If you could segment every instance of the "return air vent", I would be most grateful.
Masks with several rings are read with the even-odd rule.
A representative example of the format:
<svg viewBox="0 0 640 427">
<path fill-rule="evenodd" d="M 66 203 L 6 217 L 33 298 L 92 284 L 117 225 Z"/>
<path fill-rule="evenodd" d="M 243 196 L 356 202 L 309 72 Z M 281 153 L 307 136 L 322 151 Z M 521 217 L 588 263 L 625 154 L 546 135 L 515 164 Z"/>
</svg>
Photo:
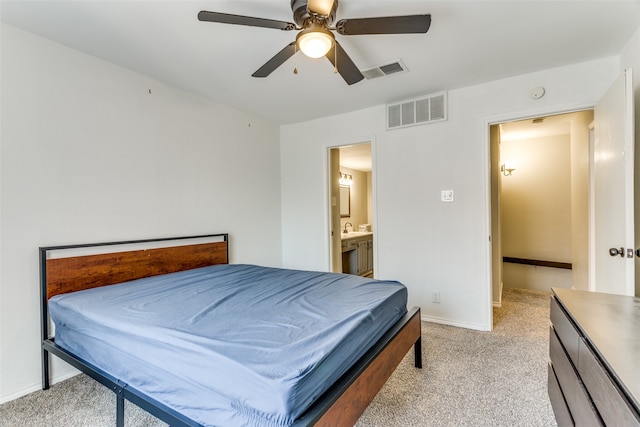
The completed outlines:
<svg viewBox="0 0 640 427">
<path fill-rule="evenodd" d="M 441 92 L 420 98 L 387 105 L 387 129 L 392 129 L 436 122 L 447 120 L 447 92 Z"/>
<path fill-rule="evenodd" d="M 361 71 L 365 78 L 372 79 L 389 75 L 408 71 L 405 65 L 399 59 L 397 61 L 387 64 L 375 67 L 365 70 Z"/>
</svg>

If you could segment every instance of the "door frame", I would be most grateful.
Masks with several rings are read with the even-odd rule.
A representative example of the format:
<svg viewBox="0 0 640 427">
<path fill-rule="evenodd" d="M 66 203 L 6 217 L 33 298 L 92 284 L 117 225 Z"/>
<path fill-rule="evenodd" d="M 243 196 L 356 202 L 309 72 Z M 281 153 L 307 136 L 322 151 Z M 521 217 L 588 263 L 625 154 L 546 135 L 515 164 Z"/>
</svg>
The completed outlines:
<svg viewBox="0 0 640 427">
<path fill-rule="evenodd" d="M 500 170 L 493 171 L 491 167 L 491 126 L 506 122 L 532 119 L 537 117 L 573 113 L 595 108 L 595 102 L 591 103 L 584 103 L 571 105 L 563 107 L 548 107 L 539 109 L 508 113 L 501 115 L 484 118 L 484 126 L 485 180 L 486 222 L 487 238 L 486 256 L 485 263 L 487 267 L 486 288 L 487 326 L 486 330 L 493 331 L 493 309 L 494 305 L 493 294 L 493 267 L 492 263 L 493 245 L 494 240 L 491 217 L 493 208 L 491 197 L 492 188 L 491 181 L 493 173 L 500 173 Z M 589 219 L 589 227 L 591 227 L 591 216 Z M 589 241 L 590 248 L 593 241 Z M 589 196 L 591 200 L 591 194 Z"/>
<path fill-rule="evenodd" d="M 329 267 L 328 271 L 333 271 L 333 248 L 331 232 L 332 228 L 332 203 L 331 199 L 332 195 L 331 170 L 332 170 L 331 150 L 336 149 L 363 144 L 371 144 L 371 150 L 372 200 L 372 214 L 373 216 L 372 223 L 373 231 L 377 229 L 377 204 L 376 163 L 375 137 L 370 137 L 361 139 L 357 142 L 342 142 L 327 146 L 325 151 L 326 169 L 326 177 L 325 182 L 327 194 L 326 200 L 327 218 L 327 227 L 329 236 L 328 253 Z M 373 263 L 374 279 L 378 270 L 378 260 L 377 239 L 373 238 Z"/>
<path fill-rule="evenodd" d="M 588 254 L 589 259 L 588 274 L 588 290 L 593 292 L 596 290 L 595 281 L 595 263 L 596 255 L 595 246 L 593 243 L 595 240 L 595 223 L 593 219 L 595 216 L 595 199 L 593 195 L 595 191 L 595 174 L 590 172 L 593 171 L 595 164 L 594 159 L 595 141 L 594 122 L 592 121 L 589 126 L 589 184 L 588 182 L 589 190 L 589 234 L 588 238 L 589 243 Z"/>
</svg>

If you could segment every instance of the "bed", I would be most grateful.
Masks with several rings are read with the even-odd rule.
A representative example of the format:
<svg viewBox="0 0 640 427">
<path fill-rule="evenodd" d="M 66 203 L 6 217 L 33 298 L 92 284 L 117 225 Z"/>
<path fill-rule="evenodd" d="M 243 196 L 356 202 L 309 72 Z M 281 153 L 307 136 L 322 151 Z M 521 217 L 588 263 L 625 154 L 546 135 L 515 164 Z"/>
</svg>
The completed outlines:
<svg viewBox="0 0 640 427">
<path fill-rule="evenodd" d="M 116 425 L 124 426 L 124 403 L 126 399 L 173 426 L 238 425 L 291 426 L 314 425 L 353 425 L 413 345 L 416 368 L 422 368 L 420 308 L 406 309 L 406 288 L 397 282 L 367 279 L 358 276 L 232 264 L 228 264 L 228 234 L 210 235 L 46 247 L 40 248 L 43 389 L 49 388 L 49 353 L 59 357 L 114 391 L 116 398 Z"/>
</svg>

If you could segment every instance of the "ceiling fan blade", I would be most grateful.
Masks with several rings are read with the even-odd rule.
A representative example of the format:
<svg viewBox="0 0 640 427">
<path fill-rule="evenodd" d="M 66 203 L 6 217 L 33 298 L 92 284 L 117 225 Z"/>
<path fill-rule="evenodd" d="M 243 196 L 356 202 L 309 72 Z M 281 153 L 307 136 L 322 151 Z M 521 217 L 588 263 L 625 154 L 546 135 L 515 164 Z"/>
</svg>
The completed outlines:
<svg viewBox="0 0 640 427">
<path fill-rule="evenodd" d="M 339 43 L 335 40 L 334 46 L 326 55 L 327 59 L 338 69 L 338 71 L 348 85 L 351 85 L 362 80 L 364 77 L 360 71 Z M 337 53 L 337 59 L 336 56 L 336 51 Z"/>
<path fill-rule="evenodd" d="M 308 11 L 322 16 L 328 16 L 332 11 L 334 3 L 334 0 L 308 0 L 307 7 Z"/>
<path fill-rule="evenodd" d="M 386 34 L 426 33 L 430 27 L 431 21 L 431 14 L 425 14 L 423 15 L 415 15 L 371 18 L 349 19 L 343 19 L 337 22 L 336 26 L 336 30 L 339 34 L 346 35 Z"/>
<path fill-rule="evenodd" d="M 268 28 L 278 29 L 287 31 L 296 29 L 295 24 L 289 22 L 245 16 L 206 11 L 200 11 L 198 14 L 198 21 L 223 23 Z"/>
<path fill-rule="evenodd" d="M 268 61 L 265 64 L 252 74 L 253 77 L 266 77 L 270 74 L 292 56 L 295 54 L 296 50 L 295 46 L 296 42 L 294 41 L 289 44 Z"/>
</svg>

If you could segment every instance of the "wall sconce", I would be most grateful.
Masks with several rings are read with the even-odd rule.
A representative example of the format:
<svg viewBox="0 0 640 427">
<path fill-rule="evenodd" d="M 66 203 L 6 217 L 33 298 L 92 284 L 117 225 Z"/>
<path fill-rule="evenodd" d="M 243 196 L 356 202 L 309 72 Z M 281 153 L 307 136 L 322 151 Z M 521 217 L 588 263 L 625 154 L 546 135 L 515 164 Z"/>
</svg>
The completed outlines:
<svg viewBox="0 0 640 427">
<path fill-rule="evenodd" d="M 340 179 L 339 181 L 340 185 L 351 186 L 351 185 L 353 181 L 352 175 L 340 172 Z"/>
<path fill-rule="evenodd" d="M 511 176 L 513 171 L 515 171 L 515 168 L 512 163 L 511 165 L 508 161 L 507 163 L 501 165 L 500 169 L 504 176 Z"/>
</svg>

